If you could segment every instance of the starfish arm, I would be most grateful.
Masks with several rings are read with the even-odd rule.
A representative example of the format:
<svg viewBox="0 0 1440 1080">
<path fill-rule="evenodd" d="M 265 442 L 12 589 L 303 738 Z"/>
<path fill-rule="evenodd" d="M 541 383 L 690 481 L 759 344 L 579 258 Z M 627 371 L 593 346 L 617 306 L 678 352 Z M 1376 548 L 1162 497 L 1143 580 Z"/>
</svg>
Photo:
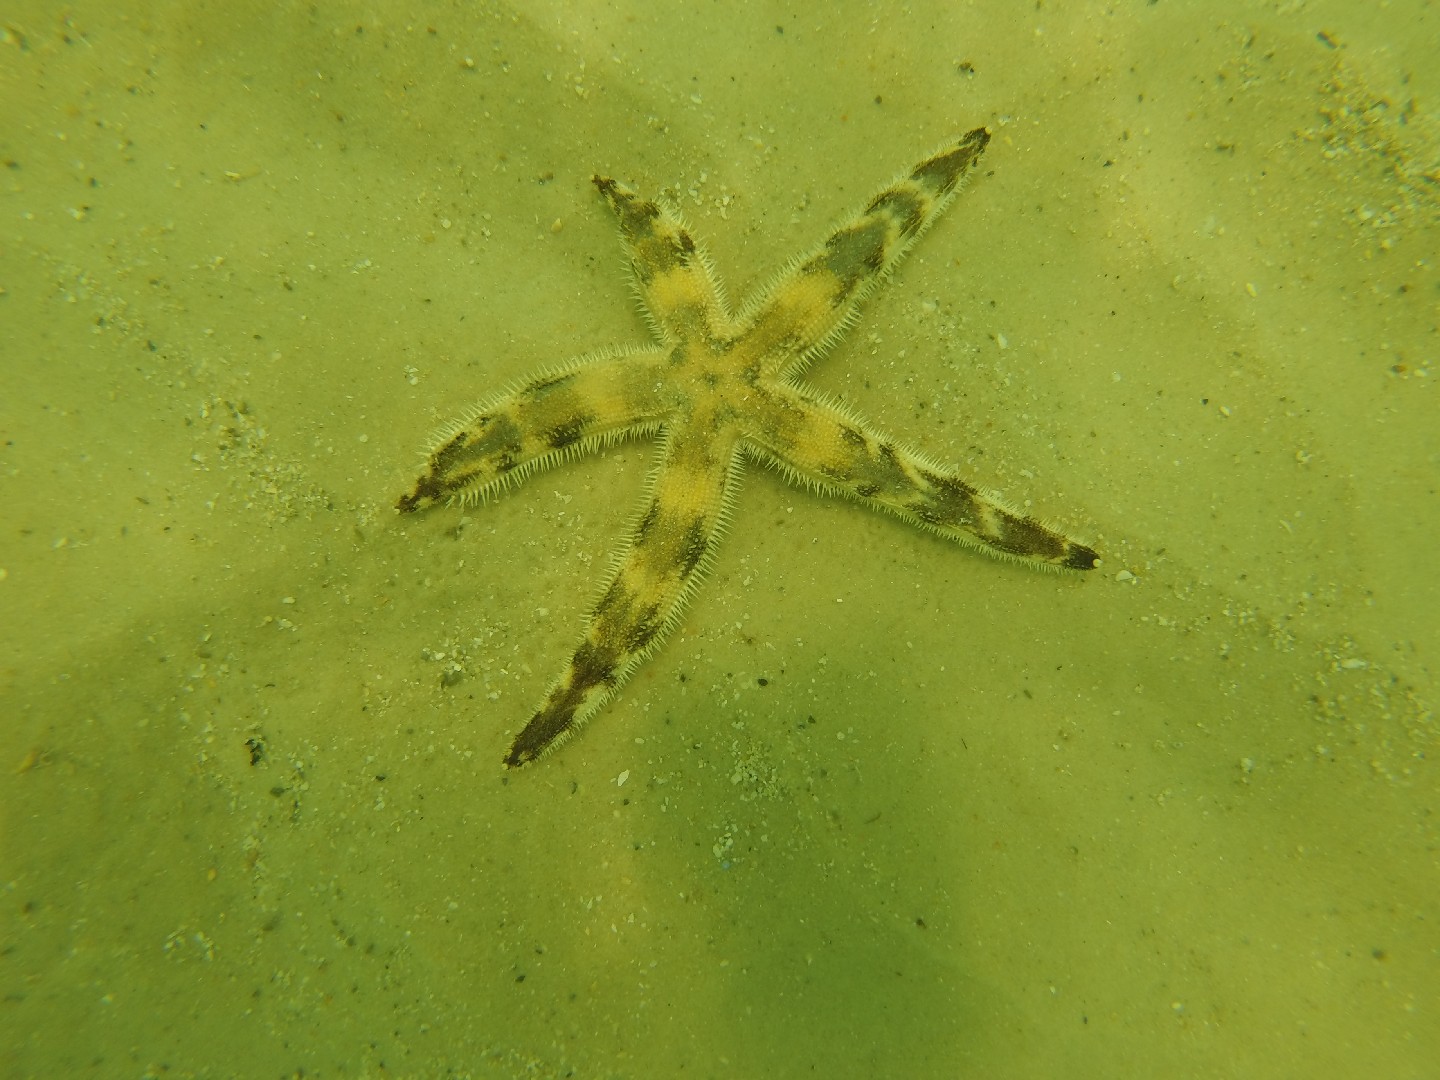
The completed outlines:
<svg viewBox="0 0 1440 1080">
<path fill-rule="evenodd" d="M 950 146 L 930 156 L 874 196 L 859 213 L 848 219 L 812 253 L 785 269 L 756 302 L 741 313 L 740 323 L 754 325 L 749 337 L 756 353 L 765 356 L 763 372 L 793 378 L 848 327 L 860 302 L 890 274 L 913 243 L 943 213 L 961 181 L 986 148 L 991 134 L 983 127 L 972 130 Z"/>
<path fill-rule="evenodd" d="M 626 548 L 618 555 L 613 572 L 590 616 L 584 638 L 540 709 L 515 739 L 504 762 L 510 768 L 529 763 L 571 735 L 607 701 L 676 625 L 688 600 L 709 565 L 723 531 L 738 480 L 739 455 L 733 440 L 721 446 L 707 433 L 679 424 L 664 437 L 648 490 Z"/>
<path fill-rule="evenodd" d="M 661 344 L 688 339 L 726 323 L 729 319 L 715 275 L 702 246 L 695 240 L 679 214 L 659 202 L 646 199 L 610 178 L 594 175 L 591 180 L 615 214 L 634 275 L 634 282 L 643 313 Z"/>
<path fill-rule="evenodd" d="M 967 482 L 953 471 L 875 432 L 847 408 L 790 387 L 771 387 L 761 407 L 766 415 L 763 438 L 751 438 L 763 456 L 791 479 L 820 490 L 841 492 L 955 540 L 978 544 L 998 555 L 1067 569 L 1090 570 L 1100 562 L 1099 554 L 1089 547 L 1005 506 L 997 497 Z"/>
<path fill-rule="evenodd" d="M 401 512 L 414 512 L 449 500 L 480 501 L 535 471 L 618 438 L 653 430 L 673 405 L 663 391 L 663 356 L 654 349 L 640 352 L 595 354 L 539 375 L 482 404 L 440 430 L 412 492 L 401 497 L 396 505 Z"/>
</svg>

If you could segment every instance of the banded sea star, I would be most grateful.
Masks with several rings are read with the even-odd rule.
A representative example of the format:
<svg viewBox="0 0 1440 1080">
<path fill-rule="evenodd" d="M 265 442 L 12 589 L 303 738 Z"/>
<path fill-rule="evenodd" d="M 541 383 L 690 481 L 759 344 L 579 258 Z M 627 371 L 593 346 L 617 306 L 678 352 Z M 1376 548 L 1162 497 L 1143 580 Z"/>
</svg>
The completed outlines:
<svg viewBox="0 0 1440 1080">
<path fill-rule="evenodd" d="M 676 625 L 720 542 L 745 458 L 764 462 L 811 491 L 844 495 L 950 538 L 1031 563 L 1078 570 L 1094 569 L 1100 559 L 1093 549 L 1013 510 L 951 469 L 875 431 L 847 405 L 805 387 L 799 376 L 852 324 L 859 303 L 882 283 L 913 243 L 939 216 L 990 140 L 984 127 L 974 129 L 885 188 L 810 253 L 792 263 L 733 314 L 710 263 L 677 213 L 598 174 L 591 179 L 616 216 L 634 273 L 636 292 L 657 344 L 600 351 L 540 374 L 483 403 L 443 429 L 412 492 L 399 498 L 397 510 L 414 513 L 444 501 L 480 502 L 535 471 L 624 437 L 658 435 L 659 450 L 641 506 L 568 667 L 503 759 L 511 768 L 532 761 L 568 737 L 597 712 Z"/>
</svg>

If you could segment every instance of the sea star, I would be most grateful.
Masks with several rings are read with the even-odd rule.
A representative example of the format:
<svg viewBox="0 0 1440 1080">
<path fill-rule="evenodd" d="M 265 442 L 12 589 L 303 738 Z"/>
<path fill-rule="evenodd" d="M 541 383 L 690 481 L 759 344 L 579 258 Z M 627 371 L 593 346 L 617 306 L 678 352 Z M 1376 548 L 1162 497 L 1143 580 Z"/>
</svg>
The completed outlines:
<svg viewBox="0 0 1440 1080">
<path fill-rule="evenodd" d="M 990 140 L 988 128 L 976 128 L 881 191 L 810 254 L 795 261 L 733 314 L 709 261 L 677 213 L 602 176 L 591 179 L 617 217 L 633 269 L 638 298 L 658 343 L 649 347 L 602 350 L 545 372 L 480 405 L 442 431 L 413 490 L 397 502 L 402 513 L 422 510 L 443 501 L 481 501 L 535 471 L 623 437 L 656 434 L 660 446 L 643 502 L 568 667 L 503 759 L 511 768 L 532 761 L 567 737 L 601 708 L 678 622 L 721 540 L 744 459 L 762 461 L 809 490 L 847 496 L 953 539 L 975 544 L 1000 555 L 1073 570 L 1092 570 L 1100 560 L 1095 550 L 1015 511 L 948 468 L 876 432 L 849 407 L 804 386 L 799 376 L 849 328 L 860 302 L 883 282 L 918 236 L 937 218 Z"/>
</svg>

